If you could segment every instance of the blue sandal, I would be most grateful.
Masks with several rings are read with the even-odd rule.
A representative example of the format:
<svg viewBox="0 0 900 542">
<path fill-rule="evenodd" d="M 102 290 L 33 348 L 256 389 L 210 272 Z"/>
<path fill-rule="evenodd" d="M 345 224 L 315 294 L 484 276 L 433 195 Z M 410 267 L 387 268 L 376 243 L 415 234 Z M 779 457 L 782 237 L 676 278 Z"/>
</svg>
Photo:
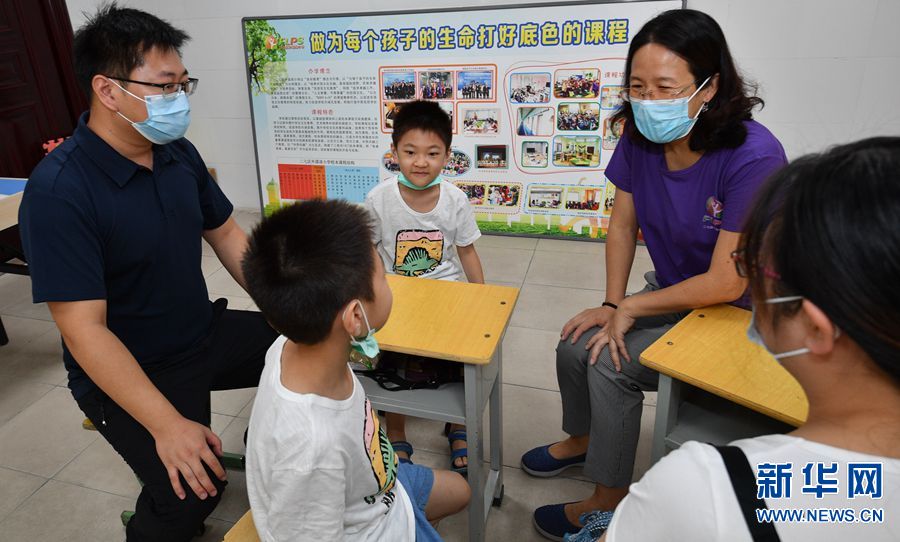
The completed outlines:
<svg viewBox="0 0 900 542">
<path fill-rule="evenodd" d="M 456 461 L 460 458 L 467 458 L 467 448 L 454 449 L 453 446 L 454 442 L 459 441 L 467 441 L 467 432 L 463 429 L 450 432 L 450 425 L 449 423 L 445 425 L 445 435 L 447 436 L 451 451 L 450 464 L 450 470 L 459 473 L 463 475 L 467 475 L 467 465 L 457 466 Z"/>
<path fill-rule="evenodd" d="M 398 456 L 398 459 L 400 463 L 412 464 L 411 457 L 413 454 L 413 448 L 411 444 L 407 441 L 392 441 L 390 444 L 395 452 L 401 452 L 407 454 L 407 458 L 405 458 Z"/>
</svg>

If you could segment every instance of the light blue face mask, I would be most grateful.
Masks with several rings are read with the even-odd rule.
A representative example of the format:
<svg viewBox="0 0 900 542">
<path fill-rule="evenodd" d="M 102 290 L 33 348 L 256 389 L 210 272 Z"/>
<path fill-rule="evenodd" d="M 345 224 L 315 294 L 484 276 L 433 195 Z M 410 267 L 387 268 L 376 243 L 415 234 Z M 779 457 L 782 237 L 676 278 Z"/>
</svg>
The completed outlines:
<svg viewBox="0 0 900 542">
<path fill-rule="evenodd" d="M 403 185 L 411 189 L 419 191 L 425 190 L 432 187 L 439 185 L 443 180 L 441 175 L 439 175 L 431 182 L 424 186 L 418 186 L 414 184 L 405 177 L 402 172 L 398 174 L 398 182 Z"/>
<path fill-rule="evenodd" d="M 689 117 L 689 101 L 703 88 L 710 78 L 708 77 L 691 96 L 683 98 L 664 100 L 644 100 L 632 98 L 630 101 L 636 125 L 641 134 L 654 143 L 663 144 L 671 142 L 686 136 L 691 130 L 697 121 L 701 113 L 707 109 L 706 103 L 702 106 L 694 117 Z"/>
<path fill-rule="evenodd" d="M 154 144 L 166 144 L 184 137 L 190 123 L 190 106 L 187 94 L 181 90 L 173 96 L 153 95 L 142 98 L 133 94 L 120 85 L 114 82 L 121 89 L 134 98 L 145 102 L 148 113 L 147 120 L 135 123 L 117 111 L 120 116 L 129 122 L 141 135 Z"/>
<path fill-rule="evenodd" d="M 356 300 L 359 305 L 367 330 L 366 336 L 360 339 L 350 335 L 350 341 L 351 347 L 356 351 L 370 358 L 374 358 L 379 354 L 380 350 L 378 343 L 374 336 L 376 330 L 370 327 L 368 322 L 366 313 L 363 305 L 360 300 Z M 344 317 L 346 317 L 346 312 L 349 307 L 345 310 Z"/>
<path fill-rule="evenodd" d="M 805 347 L 781 353 L 774 353 L 766 346 L 756 326 L 755 317 L 755 307 L 753 307 L 750 323 L 747 330 L 747 336 L 750 341 L 762 347 L 777 360 L 809 353 L 810 349 Z M 778 304 L 802 300 L 803 296 L 786 296 L 766 299 L 765 304 Z M 835 340 L 840 336 L 840 329 L 835 329 Z"/>
</svg>

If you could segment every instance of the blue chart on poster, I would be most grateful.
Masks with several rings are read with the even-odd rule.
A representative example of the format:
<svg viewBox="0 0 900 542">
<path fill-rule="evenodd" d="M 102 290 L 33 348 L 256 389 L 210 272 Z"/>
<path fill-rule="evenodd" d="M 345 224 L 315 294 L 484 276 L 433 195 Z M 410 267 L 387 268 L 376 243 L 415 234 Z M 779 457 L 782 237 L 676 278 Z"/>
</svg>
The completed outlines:
<svg viewBox="0 0 900 542">
<path fill-rule="evenodd" d="M 325 171 L 327 198 L 340 198 L 361 203 L 372 186 L 373 179 L 377 182 L 378 174 L 378 167 L 371 167 L 328 166 Z"/>
</svg>

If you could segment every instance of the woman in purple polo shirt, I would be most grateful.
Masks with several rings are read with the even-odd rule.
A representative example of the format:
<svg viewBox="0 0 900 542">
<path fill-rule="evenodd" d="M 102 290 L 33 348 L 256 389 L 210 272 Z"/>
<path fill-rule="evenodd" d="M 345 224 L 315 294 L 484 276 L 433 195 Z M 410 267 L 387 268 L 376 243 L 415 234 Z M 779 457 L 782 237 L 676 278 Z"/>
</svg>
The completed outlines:
<svg viewBox="0 0 900 542">
<path fill-rule="evenodd" d="M 787 162 L 782 146 L 766 128 L 752 120 L 751 110 L 762 103 L 738 74 L 720 26 L 706 14 L 691 10 L 674 10 L 657 15 L 640 30 L 631 43 L 626 64 L 623 106 L 616 116 L 626 121 L 625 132 L 605 173 L 618 189 L 612 211 L 606 246 L 606 299 L 601 307 L 582 310 L 564 325 L 557 351 L 557 371 L 563 406 L 562 428 L 570 436 L 563 441 L 533 449 L 522 457 L 523 470 L 537 477 L 552 477 L 572 466 L 584 465 L 584 474 L 597 483 L 594 494 L 580 502 L 542 506 L 534 512 L 534 525 L 545 537 L 560 541 L 565 533 L 578 532 L 580 514 L 595 510 L 613 510 L 625 496 L 632 478 L 644 393 L 657 387 L 658 373 L 638 363 L 639 354 L 694 308 L 720 303 L 741 303 L 747 282 L 737 275 L 730 255 L 736 248 L 745 212 L 764 180 Z M 656 271 L 645 274 L 646 288 L 626 298 L 626 288 L 640 227 Z"/>
</svg>

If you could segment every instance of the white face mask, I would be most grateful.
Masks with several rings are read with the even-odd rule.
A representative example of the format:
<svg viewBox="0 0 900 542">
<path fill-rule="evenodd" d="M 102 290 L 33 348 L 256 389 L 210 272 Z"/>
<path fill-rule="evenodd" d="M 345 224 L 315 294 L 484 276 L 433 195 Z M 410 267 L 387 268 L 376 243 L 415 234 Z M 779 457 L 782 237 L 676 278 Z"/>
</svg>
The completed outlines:
<svg viewBox="0 0 900 542">
<path fill-rule="evenodd" d="M 777 360 L 809 353 L 810 349 L 805 347 L 780 353 L 773 353 L 764 342 L 757 328 L 755 318 L 755 305 L 752 310 L 751 320 L 747 330 L 747 336 L 750 341 L 761 346 Z M 766 299 L 765 304 L 777 304 L 798 301 L 804 299 L 802 296 L 785 296 Z M 840 336 L 840 329 L 835 329 L 835 340 Z"/>
</svg>

